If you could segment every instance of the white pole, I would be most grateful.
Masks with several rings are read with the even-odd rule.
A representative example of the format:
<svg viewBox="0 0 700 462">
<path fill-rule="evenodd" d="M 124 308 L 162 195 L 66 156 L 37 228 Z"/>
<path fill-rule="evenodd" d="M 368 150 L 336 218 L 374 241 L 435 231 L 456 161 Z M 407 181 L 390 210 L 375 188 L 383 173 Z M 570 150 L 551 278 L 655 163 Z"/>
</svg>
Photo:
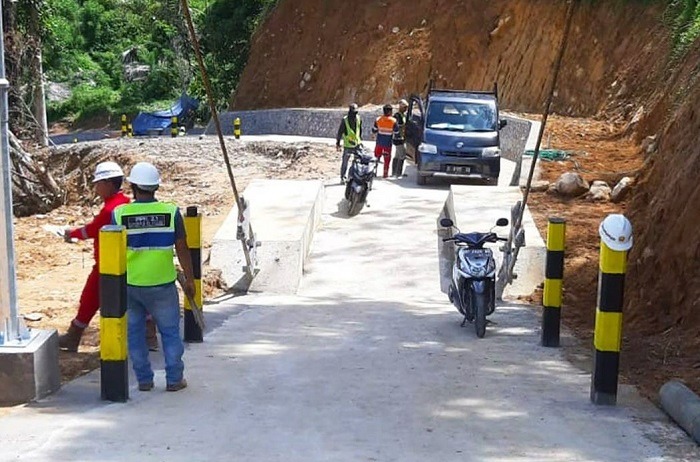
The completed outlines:
<svg viewBox="0 0 700 462">
<path fill-rule="evenodd" d="M 9 82 L 5 79 L 4 48 L 4 37 L 2 19 L 2 4 L 0 1 L 0 162 L 2 173 L 0 180 L 1 185 L 0 190 L 0 251 L 0 332 L 4 333 L 5 341 L 19 340 L 19 332 L 17 302 L 13 226 L 11 174 L 12 165 L 10 160 L 8 116 L 8 100 Z"/>
</svg>

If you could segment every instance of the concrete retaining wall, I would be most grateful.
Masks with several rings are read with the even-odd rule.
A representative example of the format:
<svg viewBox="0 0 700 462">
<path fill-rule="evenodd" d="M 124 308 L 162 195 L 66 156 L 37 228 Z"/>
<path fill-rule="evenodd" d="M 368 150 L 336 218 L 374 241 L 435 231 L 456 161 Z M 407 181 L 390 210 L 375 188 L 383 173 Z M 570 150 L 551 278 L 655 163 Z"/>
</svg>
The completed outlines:
<svg viewBox="0 0 700 462">
<path fill-rule="evenodd" d="M 233 207 L 222 226 L 217 232 L 213 240 L 210 259 L 211 266 L 221 270 L 223 279 L 228 286 L 236 289 L 257 292 L 293 294 L 297 291 L 308 256 L 315 231 L 320 222 L 325 194 L 321 181 L 263 180 L 256 180 L 250 183 L 243 195 L 250 205 L 250 218 L 256 238 L 262 244 L 257 249 L 257 256 L 259 272 L 251 283 L 245 279 L 242 268 L 246 264 L 240 241 L 236 239 L 238 211 L 237 207 Z"/>
<path fill-rule="evenodd" d="M 238 116 L 241 120 L 241 128 L 243 135 L 262 135 L 267 134 L 294 135 L 314 137 L 335 138 L 341 119 L 347 113 L 347 109 L 319 108 L 287 108 L 283 109 L 256 110 L 225 112 L 219 116 L 224 135 L 233 136 L 233 121 Z M 524 150 L 530 131 L 530 121 L 512 116 L 504 113 L 502 117 L 508 120 L 508 125 L 501 131 L 501 140 L 502 156 L 507 159 L 517 161 Z M 373 120 L 381 114 L 381 109 L 361 109 L 359 113 L 363 122 L 363 132 L 366 138 L 370 131 Z M 210 122 L 207 127 L 205 133 L 211 135 L 215 134 L 214 124 Z"/>
</svg>

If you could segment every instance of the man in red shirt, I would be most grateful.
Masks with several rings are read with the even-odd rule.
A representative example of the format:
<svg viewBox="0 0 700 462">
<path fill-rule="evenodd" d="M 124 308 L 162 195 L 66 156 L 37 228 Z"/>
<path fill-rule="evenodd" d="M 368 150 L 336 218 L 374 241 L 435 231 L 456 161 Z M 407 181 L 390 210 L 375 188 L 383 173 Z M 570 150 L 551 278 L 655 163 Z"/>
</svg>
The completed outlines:
<svg viewBox="0 0 700 462">
<path fill-rule="evenodd" d="M 76 352 L 84 331 L 99 308 L 99 284 L 100 278 L 98 265 L 99 259 L 99 231 L 102 226 L 111 224 L 113 211 L 117 206 L 129 203 L 130 200 L 121 190 L 124 173 L 118 164 L 109 161 L 100 163 L 96 167 L 93 182 L 96 192 L 104 202 L 103 206 L 98 215 L 89 223 L 82 227 L 65 231 L 64 238 L 69 242 L 73 239 L 85 240 L 93 238 L 95 264 L 87 279 L 80 298 L 78 313 L 72 321 L 66 334 L 59 336 L 59 345 L 62 350 Z"/>
<path fill-rule="evenodd" d="M 375 121 L 372 129 L 372 133 L 376 134 L 375 155 L 378 161 L 383 155 L 384 161 L 383 178 L 388 178 L 390 159 L 391 161 L 392 142 L 395 132 L 397 135 L 399 130 L 396 119 L 392 115 L 392 107 L 389 103 L 383 106 L 383 116 L 378 117 Z"/>
</svg>

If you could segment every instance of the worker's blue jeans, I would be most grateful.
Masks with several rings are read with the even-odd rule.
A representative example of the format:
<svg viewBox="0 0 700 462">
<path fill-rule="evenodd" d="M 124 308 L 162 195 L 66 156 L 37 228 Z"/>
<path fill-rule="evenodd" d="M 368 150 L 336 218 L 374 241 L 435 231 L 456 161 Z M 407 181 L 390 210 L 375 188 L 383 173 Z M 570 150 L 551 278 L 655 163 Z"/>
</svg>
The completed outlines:
<svg viewBox="0 0 700 462">
<path fill-rule="evenodd" d="M 149 359 L 149 352 L 145 335 L 145 314 L 150 313 L 161 335 L 163 353 L 165 361 L 166 381 L 168 385 L 179 383 L 183 378 L 184 365 L 182 358 L 184 351 L 184 346 L 180 336 L 180 314 L 178 293 L 174 282 L 163 286 L 147 287 L 127 286 L 128 348 L 133 368 L 139 384 L 149 383 L 153 382 L 153 372 Z"/>
</svg>

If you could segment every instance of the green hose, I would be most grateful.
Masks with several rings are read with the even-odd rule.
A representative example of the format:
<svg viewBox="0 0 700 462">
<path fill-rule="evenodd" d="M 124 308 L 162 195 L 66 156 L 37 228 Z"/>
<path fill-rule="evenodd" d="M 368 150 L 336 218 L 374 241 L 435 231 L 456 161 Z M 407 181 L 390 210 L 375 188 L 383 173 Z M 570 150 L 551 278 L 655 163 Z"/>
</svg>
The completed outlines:
<svg viewBox="0 0 700 462">
<path fill-rule="evenodd" d="M 549 149 L 539 150 L 539 159 L 546 161 L 554 161 L 565 160 L 571 156 L 567 151 L 561 150 Z M 534 156 L 534 150 L 526 150 L 524 153 L 525 156 Z"/>
</svg>

